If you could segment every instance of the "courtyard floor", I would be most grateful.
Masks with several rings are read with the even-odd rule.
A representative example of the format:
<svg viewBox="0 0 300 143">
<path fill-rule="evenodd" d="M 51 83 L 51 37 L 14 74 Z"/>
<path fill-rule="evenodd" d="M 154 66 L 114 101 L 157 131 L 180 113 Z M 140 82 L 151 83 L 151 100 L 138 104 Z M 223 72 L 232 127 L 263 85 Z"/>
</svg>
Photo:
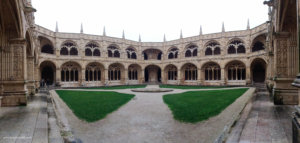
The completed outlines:
<svg viewBox="0 0 300 143">
<path fill-rule="evenodd" d="M 111 90 L 117 92 L 124 93 L 135 94 L 135 97 L 125 105 L 120 108 L 103 119 L 92 123 L 85 122 L 77 118 L 64 102 L 58 96 L 55 91 L 50 91 L 55 101 L 55 104 L 58 104 L 58 111 L 66 127 L 70 128 L 77 142 L 135 142 L 204 142 L 214 142 L 219 136 L 227 125 L 231 123 L 238 115 L 249 99 L 254 91 L 254 88 L 250 88 L 248 91 L 229 106 L 218 115 L 207 120 L 194 124 L 186 123 L 182 123 L 175 120 L 173 118 L 172 112 L 164 102 L 162 96 L 166 94 L 181 93 L 186 91 L 217 90 L 215 89 L 196 89 L 188 90 L 174 89 L 174 91 L 166 93 L 145 93 L 133 92 L 129 89 L 115 90 Z M 159 85 L 150 85 L 145 88 L 159 88 Z M 104 91 L 102 90 L 89 90 L 86 91 Z M 79 90 L 84 91 L 84 88 Z"/>
</svg>

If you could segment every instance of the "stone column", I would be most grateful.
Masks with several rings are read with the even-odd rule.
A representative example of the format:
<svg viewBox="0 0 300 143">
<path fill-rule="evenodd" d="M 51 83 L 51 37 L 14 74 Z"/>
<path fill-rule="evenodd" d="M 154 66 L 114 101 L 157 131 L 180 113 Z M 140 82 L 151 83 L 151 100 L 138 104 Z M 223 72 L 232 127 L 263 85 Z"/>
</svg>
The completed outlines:
<svg viewBox="0 0 300 143">
<path fill-rule="evenodd" d="M 7 61 L 2 64 L 0 68 L 5 67 L 7 67 L 5 71 L 4 71 L 7 78 L 4 78 L 0 83 L 1 84 L 2 84 L 4 89 L 3 94 L 2 102 L 1 106 L 14 106 L 27 105 L 27 98 L 28 94 L 27 85 L 27 68 L 26 49 L 27 43 L 25 39 L 23 38 L 17 38 L 13 39 L 10 39 L 9 42 L 10 46 L 7 50 L 7 55 L 10 55 L 9 56 L 2 58 Z"/>
<path fill-rule="evenodd" d="M 161 70 L 161 81 L 164 85 L 166 83 L 165 78 L 164 70 Z"/>
<path fill-rule="evenodd" d="M 246 85 L 250 85 L 252 82 L 251 77 L 250 73 L 251 75 L 251 70 L 249 65 L 247 68 L 246 66 Z"/>
<path fill-rule="evenodd" d="M 145 83 L 145 73 L 143 68 L 141 71 L 141 83 Z"/>
<path fill-rule="evenodd" d="M 297 77 L 291 85 L 298 88 L 298 97 L 299 101 L 298 102 L 298 106 L 295 106 L 296 110 L 297 111 L 293 113 L 292 125 L 293 135 L 293 142 L 300 142 L 300 60 L 299 62 L 300 58 L 300 0 L 298 0 L 296 1 L 297 9 L 297 42 L 298 56 L 298 72 Z"/>
<path fill-rule="evenodd" d="M 85 72 L 85 68 L 82 68 L 81 73 L 81 86 L 86 86 Z"/>
<path fill-rule="evenodd" d="M 125 70 L 124 68 L 125 77 L 124 75 L 125 79 L 124 84 L 129 84 L 128 71 L 127 67 Z"/>
<path fill-rule="evenodd" d="M 61 79 L 61 69 L 57 67 L 56 70 L 56 81 L 55 85 L 57 86 L 61 86 L 61 82 L 65 79 Z"/>
<path fill-rule="evenodd" d="M 105 69 L 105 77 L 104 75 L 105 79 L 104 85 L 105 83 L 106 85 L 109 84 L 108 71 L 108 69 Z"/>
<path fill-rule="evenodd" d="M 177 71 L 177 83 L 178 85 L 181 84 L 181 70 L 179 68 Z"/>
<path fill-rule="evenodd" d="M 198 85 L 201 85 L 202 83 L 202 78 L 201 69 L 199 68 L 197 68 L 197 77 L 198 75 L 197 81 Z"/>
<path fill-rule="evenodd" d="M 35 88 L 38 89 L 40 85 L 39 82 L 40 81 L 39 74 L 39 69 L 38 64 L 34 64 L 34 71 L 35 69 L 34 74 L 35 72 L 34 76 L 35 84 Z"/>
<path fill-rule="evenodd" d="M 221 80 L 220 85 L 225 85 L 226 79 L 225 73 L 225 69 L 223 68 L 221 68 Z"/>
<path fill-rule="evenodd" d="M 34 73 L 35 75 L 34 70 L 35 70 L 34 67 L 34 57 L 32 56 L 28 56 L 27 59 L 27 81 L 28 81 L 27 85 L 28 91 L 30 95 L 35 95 L 35 86 Z"/>
</svg>

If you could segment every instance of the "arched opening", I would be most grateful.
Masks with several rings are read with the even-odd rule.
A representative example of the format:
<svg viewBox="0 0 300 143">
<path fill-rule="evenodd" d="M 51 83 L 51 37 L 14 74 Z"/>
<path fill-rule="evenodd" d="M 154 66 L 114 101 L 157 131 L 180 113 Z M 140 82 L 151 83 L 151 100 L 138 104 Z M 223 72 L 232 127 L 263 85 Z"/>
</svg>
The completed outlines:
<svg viewBox="0 0 300 143">
<path fill-rule="evenodd" d="M 214 55 L 220 55 L 221 53 L 221 49 L 218 47 L 217 46 L 214 50 Z"/>
<path fill-rule="evenodd" d="M 203 66 L 205 70 L 205 80 L 208 81 L 212 81 L 221 80 L 221 70 L 219 65 L 214 63 L 209 63 L 211 64 L 205 64 L 207 65 Z"/>
<path fill-rule="evenodd" d="M 162 52 L 161 51 L 158 55 L 157 59 L 160 60 L 161 60 L 162 56 Z"/>
<path fill-rule="evenodd" d="M 168 65 L 168 67 L 167 65 L 165 69 L 164 72 L 165 70 L 165 74 L 166 76 L 168 81 L 177 81 L 178 74 L 177 70 L 178 70 L 176 66 L 172 65 Z"/>
<path fill-rule="evenodd" d="M 49 80 L 49 84 L 52 85 L 55 83 L 56 75 L 56 68 L 55 64 L 49 61 L 45 61 L 41 63 L 40 66 L 40 80 L 44 79 L 44 80 L 46 83 L 48 79 Z"/>
<path fill-rule="evenodd" d="M 131 57 L 129 52 L 127 52 L 127 58 L 130 59 Z"/>
<path fill-rule="evenodd" d="M 197 71 L 197 67 L 196 66 L 192 64 L 187 64 L 189 65 L 183 66 L 185 67 L 184 69 L 184 73 L 185 81 L 197 81 L 198 75 Z"/>
<path fill-rule="evenodd" d="M 244 80 L 246 79 L 246 68 L 244 64 L 238 61 L 233 61 L 235 62 L 232 62 L 228 64 L 227 64 L 226 68 L 227 66 L 227 78 L 229 81 L 233 81 Z"/>
<path fill-rule="evenodd" d="M 241 46 L 238 46 L 237 51 L 237 53 L 246 53 L 245 47 L 243 45 L 239 45 Z"/>
<path fill-rule="evenodd" d="M 145 70 L 145 82 L 152 83 L 162 82 L 161 81 L 161 68 L 155 65 L 150 65 L 146 67 Z"/>
<path fill-rule="evenodd" d="M 264 50 L 264 44 L 262 42 L 258 41 L 253 45 L 252 52 L 261 51 L 259 50 Z"/>
<path fill-rule="evenodd" d="M 87 48 L 85 50 L 85 56 L 92 56 L 92 52 L 91 49 Z"/>
<path fill-rule="evenodd" d="M 70 55 L 78 55 L 78 52 L 76 48 L 71 48 L 70 53 Z"/>
<path fill-rule="evenodd" d="M 230 46 L 228 49 L 228 54 L 236 54 L 236 50 L 234 46 Z"/>
<path fill-rule="evenodd" d="M 67 48 L 63 47 L 60 51 L 60 55 L 68 55 L 68 51 Z"/>
<path fill-rule="evenodd" d="M 173 53 L 169 53 L 168 58 L 169 59 L 173 59 L 174 58 Z"/>
<path fill-rule="evenodd" d="M 162 58 L 162 54 L 163 54 L 161 50 L 155 49 L 147 49 L 143 51 L 144 55 L 144 59 L 147 60 L 161 60 Z"/>
<path fill-rule="evenodd" d="M 67 82 L 78 82 L 79 80 L 79 75 L 80 75 L 79 73 L 81 69 L 81 68 L 77 63 L 71 62 L 70 62 L 63 64 L 61 67 L 61 81 L 66 83 Z"/>
<path fill-rule="evenodd" d="M 260 59 L 257 59 L 253 60 L 253 62 L 251 64 L 252 80 L 255 82 L 260 82 L 260 83 L 265 81 L 266 75 L 266 62 L 262 59 L 258 58 Z"/>
<path fill-rule="evenodd" d="M 120 54 L 119 51 L 114 51 L 114 57 L 116 58 L 120 58 Z"/>
<path fill-rule="evenodd" d="M 132 53 L 131 55 L 131 59 L 137 59 L 136 53 Z"/>
<path fill-rule="evenodd" d="M 144 60 L 148 60 L 148 57 L 146 53 L 144 51 L 143 56 L 144 54 Z"/>
<path fill-rule="evenodd" d="M 213 55 L 212 50 L 211 48 L 207 48 L 205 51 L 205 55 Z"/>
<path fill-rule="evenodd" d="M 197 50 L 196 48 L 193 52 L 193 57 L 197 57 Z"/>
<path fill-rule="evenodd" d="M 108 50 L 108 57 L 114 57 L 111 55 L 113 55 L 111 50 Z"/>
<path fill-rule="evenodd" d="M 50 54 L 54 54 L 54 51 L 51 45 L 47 44 L 43 46 L 41 52 L 44 53 Z"/>
<path fill-rule="evenodd" d="M 138 82 L 140 74 L 141 68 L 140 66 L 136 64 L 133 64 L 129 66 L 128 69 L 128 77 L 130 84 L 137 84 L 140 82 Z"/>
<path fill-rule="evenodd" d="M 85 75 L 85 79 L 87 83 L 87 84 L 91 83 L 95 82 L 93 83 L 97 83 L 101 82 L 102 78 L 102 72 L 104 72 L 104 66 L 98 63 L 91 63 L 86 66 Z"/>
<path fill-rule="evenodd" d="M 100 57 L 101 55 L 100 50 L 99 49 L 95 49 L 93 53 L 93 56 Z"/>
<path fill-rule="evenodd" d="M 120 63 L 116 63 L 109 66 L 108 74 L 109 80 L 110 81 L 112 82 L 110 83 L 116 82 L 117 84 L 121 84 L 120 81 L 121 83 L 124 79 L 124 69 L 123 65 L 119 64 Z"/>
<path fill-rule="evenodd" d="M 185 57 L 191 57 L 192 54 L 190 50 L 187 50 L 185 54 Z"/>
</svg>

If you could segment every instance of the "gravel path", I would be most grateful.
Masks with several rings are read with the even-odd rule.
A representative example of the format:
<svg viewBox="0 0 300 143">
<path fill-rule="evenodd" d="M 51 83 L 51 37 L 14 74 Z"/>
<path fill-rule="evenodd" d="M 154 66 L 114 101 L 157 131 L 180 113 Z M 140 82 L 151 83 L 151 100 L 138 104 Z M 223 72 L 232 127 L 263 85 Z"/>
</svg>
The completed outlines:
<svg viewBox="0 0 300 143">
<path fill-rule="evenodd" d="M 109 142 L 120 142 L 124 143 L 131 142 L 129 143 L 142 142 L 173 142 L 177 143 L 186 142 L 214 142 L 222 132 L 225 126 L 233 120 L 241 111 L 255 90 L 255 88 L 250 88 L 244 95 L 239 98 L 232 104 L 220 113 L 220 114 L 205 121 L 200 122 L 196 124 L 181 123 L 173 119 L 173 116 L 171 111 L 163 101 L 162 96 L 166 94 L 180 93 L 188 91 L 211 90 L 217 90 L 215 89 L 196 89 L 188 90 L 174 89 L 174 91 L 166 93 L 137 93 L 133 92 L 129 89 L 117 90 L 110 90 L 122 93 L 128 93 L 137 95 L 133 99 L 116 111 L 110 114 L 105 118 L 99 121 L 92 123 L 88 123 L 78 119 L 62 100 L 58 96 L 55 91 L 51 91 L 53 97 L 55 101 L 60 107 L 59 111 L 61 115 L 65 117 L 75 138 L 79 142 L 95 143 L 102 142 L 104 143 Z M 111 91 L 109 90 L 87 90 L 90 91 Z M 226 88 L 230 90 L 235 88 Z M 150 88 L 158 88 L 153 86 Z"/>
</svg>

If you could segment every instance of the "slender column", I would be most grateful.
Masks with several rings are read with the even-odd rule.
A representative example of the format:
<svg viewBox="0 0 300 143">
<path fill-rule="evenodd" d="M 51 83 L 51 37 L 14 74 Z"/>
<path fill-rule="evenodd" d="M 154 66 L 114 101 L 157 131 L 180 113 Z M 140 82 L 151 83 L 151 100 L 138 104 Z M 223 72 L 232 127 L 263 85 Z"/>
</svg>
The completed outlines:
<svg viewBox="0 0 300 143">
<path fill-rule="evenodd" d="M 127 83 L 129 78 L 128 77 L 128 71 L 129 73 L 128 69 L 126 69 L 124 70 L 125 74 L 125 83 Z M 131 81 L 133 79 L 132 75 L 132 71 L 131 74 Z"/>
<path fill-rule="evenodd" d="M 201 71 L 203 71 L 199 68 L 200 69 L 197 69 L 198 74 L 196 75 L 198 75 L 197 80 L 198 84 L 201 85 L 202 76 Z"/>
<path fill-rule="evenodd" d="M 241 68 L 241 73 L 240 78 L 242 81 L 242 70 Z"/>
<path fill-rule="evenodd" d="M 92 80 L 94 83 L 95 79 L 94 81 L 95 76 L 94 78 L 94 73 L 95 71 L 93 69 L 92 74 Z"/>
<path fill-rule="evenodd" d="M 210 73 L 209 75 L 210 71 L 208 68 L 208 81 L 210 81 Z"/>
<path fill-rule="evenodd" d="M 246 66 L 246 74 L 245 72 L 246 78 L 246 84 L 248 84 L 248 85 L 252 83 L 250 74 L 251 72 L 250 73 L 251 70 L 249 65 L 247 68 Z"/>
<path fill-rule="evenodd" d="M 220 74 L 221 78 L 221 85 L 225 85 L 225 69 L 223 68 L 221 68 L 221 76 Z M 228 74 L 227 73 L 227 75 L 228 75 Z M 227 76 L 227 78 L 228 78 L 228 77 Z"/>
<path fill-rule="evenodd" d="M 146 82 L 145 81 L 145 75 L 144 77 L 145 73 L 144 69 L 142 69 L 141 72 L 142 73 L 141 76 L 142 74 L 141 79 L 142 83 Z"/>
<path fill-rule="evenodd" d="M 104 80 L 105 84 L 108 84 L 109 80 L 110 79 L 112 78 L 108 78 L 109 72 L 108 68 L 107 70 L 106 68 L 104 72 L 104 77 L 105 79 Z"/>
<path fill-rule="evenodd" d="M 75 82 L 76 81 L 75 78 L 76 77 L 75 72 L 77 70 L 74 70 L 73 73 L 73 81 Z"/>
<path fill-rule="evenodd" d="M 180 83 L 181 77 L 181 73 L 180 69 L 177 69 L 177 80 L 178 84 L 182 84 Z"/>
<path fill-rule="evenodd" d="M 164 70 L 161 70 L 161 82 L 164 83 L 165 83 L 165 77 L 164 74 L 165 76 Z"/>
</svg>

